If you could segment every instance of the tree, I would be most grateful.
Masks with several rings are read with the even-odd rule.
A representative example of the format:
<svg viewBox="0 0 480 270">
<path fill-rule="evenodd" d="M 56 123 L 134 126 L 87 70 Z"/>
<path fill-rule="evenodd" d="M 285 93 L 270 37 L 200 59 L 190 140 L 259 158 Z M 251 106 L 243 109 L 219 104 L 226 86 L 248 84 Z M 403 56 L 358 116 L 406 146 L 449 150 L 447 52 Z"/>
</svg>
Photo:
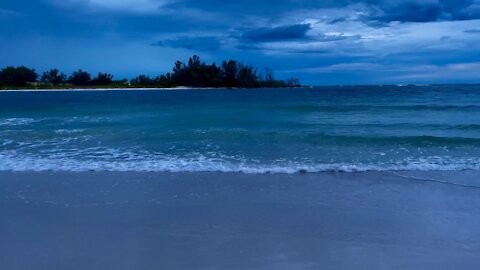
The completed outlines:
<svg viewBox="0 0 480 270">
<path fill-rule="evenodd" d="M 227 61 L 223 61 L 222 66 L 222 70 L 223 84 L 227 87 L 233 87 L 237 86 L 237 82 L 238 64 L 237 62 L 233 60 L 229 60 L 227 63 Z"/>
<path fill-rule="evenodd" d="M 172 85 L 172 81 L 171 74 L 169 73 L 165 74 L 167 75 L 162 75 L 156 78 L 156 80 L 157 84 L 161 87 L 171 87 Z"/>
<path fill-rule="evenodd" d="M 214 63 L 211 65 L 204 65 L 203 68 L 203 73 L 204 75 L 202 79 L 203 79 L 203 85 L 209 87 L 219 87 L 223 86 L 223 77 L 221 68 L 219 67 Z"/>
<path fill-rule="evenodd" d="M 130 82 L 132 85 L 143 86 L 151 86 L 155 85 L 155 79 L 150 78 L 149 76 L 143 75 L 139 75 L 139 76 L 131 80 Z"/>
<path fill-rule="evenodd" d="M 247 65 L 240 65 L 238 72 L 238 78 L 237 76 L 238 82 L 238 86 L 244 88 L 252 88 L 259 87 L 259 83 L 258 79 L 257 70 L 253 66 Z"/>
<path fill-rule="evenodd" d="M 184 63 L 180 61 L 176 61 L 174 65 L 173 72 L 175 74 L 180 73 L 181 71 L 185 69 L 185 65 Z"/>
<path fill-rule="evenodd" d="M 187 80 L 186 75 L 186 67 L 184 63 L 180 61 L 177 61 L 174 65 L 172 77 L 172 80 L 175 85 L 180 86 L 186 85 Z"/>
<path fill-rule="evenodd" d="M 266 68 L 265 71 L 265 76 L 264 81 L 267 83 L 275 81 L 274 77 L 274 73 L 273 72 L 270 68 Z"/>
<path fill-rule="evenodd" d="M 150 77 L 145 75 L 141 75 L 131 80 L 129 84 L 133 85 L 151 87 L 151 86 L 160 87 L 190 86 L 195 87 L 241 87 L 246 88 L 269 87 L 275 88 L 288 87 L 296 87 L 300 86 L 300 80 L 291 78 L 287 81 L 280 80 L 276 80 L 271 69 L 267 69 L 264 76 L 258 74 L 257 69 L 250 65 L 245 65 L 234 60 L 224 61 L 219 67 L 214 63 L 209 64 L 202 62 L 199 56 L 193 55 L 186 64 L 181 61 L 176 61 L 173 68 L 173 72 L 155 77 Z M 71 84 L 80 86 L 120 84 L 121 83 L 128 84 L 128 80 L 116 81 L 113 80 L 113 75 L 106 73 L 99 73 L 92 79 L 90 74 L 82 70 L 74 71 L 67 80 L 65 74 L 56 69 L 52 69 L 42 74 L 41 81 L 46 84 L 55 85 L 61 84 L 66 81 Z M 38 76 L 33 69 L 29 69 L 25 67 L 12 67 L 10 66 L 0 70 L 0 85 L 12 85 L 10 86 L 24 85 L 30 82 L 35 82 Z"/>
<path fill-rule="evenodd" d="M 124 84 L 129 84 L 129 80 L 125 78 L 124 79 L 116 81 L 115 82 L 115 83 Z"/>
<path fill-rule="evenodd" d="M 72 74 L 68 80 L 68 82 L 75 85 L 84 86 L 89 85 L 91 82 L 91 76 L 89 73 L 84 71 L 80 69 L 80 70 L 77 71 L 72 73 Z"/>
<path fill-rule="evenodd" d="M 299 79 L 295 78 L 289 78 L 286 83 L 288 87 L 301 87 L 301 84 Z"/>
<path fill-rule="evenodd" d="M 30 69 L 23 66 L 19 67 L 14 67 L 10 66 L 5 68 L 0 71 L 0 84 L 5 85 L 23 86 L 30 82 L 34 82 L 37 80 L 38 76 L 34 69 Z"/>
<path fill-rule="evenodd" d="M 274 74 L 272 70 L 268 68 L 266 68 L 265 71 L 265 76 L 263 82 L 262 80 L 263 87 L 268 87 L 273 88 L 280 87 L 284 87 L 285 84 L 284 81 L 275 80 Z"/>
<path fill-rule="evenodd" d="M 199 56 L 193 55 L 189 60 L 187 65 L 180 61 L 176 61 L 174 68 L 173 67 L 172 81 L 175 85 L 184 86 L 202 87 L 211 86 L 217 85 L 221 77 L 220 73 L 221 71 L 215 64 L 207 65 L 201 61 Z"/>
<path fill-rule="evenodd" d="M 188 68 L 192 69 L 199 68 L 202 64 L 200 60 L 200 57 L 196 55 L 194 55 L 189 59 Z"/>
<path fill-rule="evenodd" d="M 52 69 L 49 71 L 44 72 L 41 78 L 42 83 L 46 83 L 54 85 L 58 85 L 65 82 L 67 78 L 65 74 L 58 71 L 60 70 L 57 69 Z"/>
<path fill-rule="evenodd" d="M 92 84 L 97 85 L 108 85 L 112 83 L 113 81 L 113 75 L 105 73 L 98 73 L 98 75 L 92 80 Z"/>
<path fill-rule="evenodd" d="M 203 65 L 202 64 L 199 57 L 197 55 L 193 55 L 189 60 L 188 64 L 186 68 L 186 74 L 185 80 L 186 78 L 186 84 L 184 85 L 199 87 L 203 87 L 202 82 L 202 75 L 201 69 Z"/>
</svg>

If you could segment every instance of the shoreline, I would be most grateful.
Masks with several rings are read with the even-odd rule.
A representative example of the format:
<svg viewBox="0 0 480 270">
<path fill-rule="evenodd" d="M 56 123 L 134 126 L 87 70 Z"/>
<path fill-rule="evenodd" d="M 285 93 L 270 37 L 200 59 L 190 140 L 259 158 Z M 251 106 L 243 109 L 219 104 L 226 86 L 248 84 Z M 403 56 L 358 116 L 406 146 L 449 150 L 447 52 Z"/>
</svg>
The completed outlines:
<svg viewBox="0 0 480 270">
<path fill-rule="evenodd" d="M 480 86 L 480 83 L 461 83 L 459 84 L 453 83 L 451 84 L 368 84 L 336 85 L 320 85 L 314 86 L 310 85 L 298 87 L 291 87 L 271 88 L 265 87 L 247 88 L 231 87 L 233 88 L 223 87 L 191 87 L 187 86 L 169 87 L 116 87 L 80 88 L 44 88 L 6 89 L 0 89 L 0 93 L 3 92 L 50 92 L 57 91 L 61 92 L 68 91 L 109 91 L 148 90 L 158 91 L 159 90 L 234 90 L 250 90 L 273 89 L 301 89 L 324 88 L 336 87 L 340 88 L 353 87 L 376 87 L 380 88 L 391 87 L 397 88 L 412 87 L 427 87 L 436 86 L 440 87 L 445 86 Z"/>
<path fill-rule="evenodd" d="M 442 179 L 458 182 L 478 181 L 480 172 L 432 172 L 420 174 L 405 171 L 399 175 L 384 173 L 330 173 L 279 175 L 253 175 L 234 173 L 194 173 L 62 172 L 0 172 L 0 268 L 5 269 L 51 269 L 59 267 L 72 270 L 93 269 L 213 269 L 395 269 L 478 269 L 480 248 L 480 212 L 480 189 L 411 179 L 415 177 Z"/>
<path fill-rule="evenodd" d="M 224 88 L 201 88 L 181 87 L 176 88 L 76 88 L 54 89 L 18 89 L 0 90 L 0 94 L 2 92 L 68 92 L 72 91 L 77 92 L 82 92 L 103 91 L 126 91 L 130 90 L 141 91 L 162 91 L 185 90 L 209 90 L 226 89 Z"/>
<path fill-rule="evenodd" d="M 340 176 L 359 175 L 369 176 L 372 175 L 387 175 L 414 181 L 429 182 L 441 184 L 480 188 L 480 181 L 476 181 L 480 176 L 480 170 L 471 169 L 459 170 L 391 170 L 377 171 L 373 170 L 361 171 L 320 171 L 312 172 L 308 171 L 286 172 L 255 172 L 233 171 L 160 171 L 138 170 L 80 170 L 76 171 L 68 170 L 55 170 L 47 169 L 45 170 L 0 170 L 0 175 L 21 174 L 33 175 L 37 174 L 58 175 L 72 174 L 85 175 L 119 174 L 146 175 L 207 175 L 214 174 L 227 176 L 232 175 L 239 175 L 255 177 L 256 176 L 277 176 L 282 177 L 289 176 L 293 177 L 306 176 L 313 176 L 334 175 Z M 461 177 L 456 181 L 448 180 L 456 177 Z"/>
<path fill-rule="evenodd" d="M 0 93 L 3 92 L 69 92 L 71 91 L 78 92 L 107 91 L 127 91 L 131 90 L 138 91 L 163 91 L 186 90 L 255 90 L 276 89 L 280 90 L 285 89 L 309 89 L 314 88 L 309 86 L 307 87 L 296 87 L 274 88 L 238 88 L 216 87 L 174 87 L 170 88 L 144 87 L 138 87 L 104 88 L 77 88 L 41 89 L 0 89 Z"/>
</svg>

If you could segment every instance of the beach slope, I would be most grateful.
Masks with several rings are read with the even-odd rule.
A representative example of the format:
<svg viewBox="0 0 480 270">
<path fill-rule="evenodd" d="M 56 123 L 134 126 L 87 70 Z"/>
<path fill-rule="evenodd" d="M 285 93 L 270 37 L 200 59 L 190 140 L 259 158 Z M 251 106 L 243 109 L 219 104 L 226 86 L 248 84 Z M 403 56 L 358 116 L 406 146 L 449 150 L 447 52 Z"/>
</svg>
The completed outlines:
<svg viewBox="0 0 480 270">
<path fill-rule="evenodd" d="M 480 189 L 474 184 L 480 173 L 474 171 L 416 173 L 411 172 L 289 174 L 265 175 L 226 173 L 124 173 L 107 172 L 63 173 L 0 172 L 0 270 L 57 269 L 116 269 L 369 269 L 480 269 Z"/>
</svg>

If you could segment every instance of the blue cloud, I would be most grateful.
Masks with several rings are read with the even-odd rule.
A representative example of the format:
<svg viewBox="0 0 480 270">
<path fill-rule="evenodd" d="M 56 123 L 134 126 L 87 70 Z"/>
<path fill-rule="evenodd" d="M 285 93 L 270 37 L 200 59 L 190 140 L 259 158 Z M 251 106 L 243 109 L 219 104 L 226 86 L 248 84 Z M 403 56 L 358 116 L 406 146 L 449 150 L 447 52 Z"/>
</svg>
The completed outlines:
<svg viewBox="0 0 480 270">
<path fill-rule="evenodd" d="M 200 36 L 194 37 L 182 36 L 174 39 L 169 39 L 153 43 L 152 45 L 156 46 L 176 48 L 180 48 L 192 50 L 219 50 L 222 44 L 220 38 L 215 36 Z"/>
<path fill-rule="evenodd" d="M 474 34 L 480 34 L 480 29 L 468 29 L 463 31 L 465 32 L 463 33 Z"/>
<path fill-rule="evenodd" d="M 383 16 L 368 18 L 370 19 L 389 22 L 393 21 L 408 22 L 429 22 L 438 20 L 442 14 L 442 8 L 437 4 L 414 2 L 407 2 L 402 4 L 397 7 L 390 9 L 384 10 L 385 14 Z"/>
<path fill-rule="evenodd" d="M 326 0 L 322 1 L 306 0 L 298 0 L 294 1 L 290 0 L 262 1 L 251 0 L 231 1 L 227 2 L 218 0 L 206 0 L 202 1 L 184 0 L 181 5 L 202 9 L 206 9 L 228 14 L 232 15 L 236 14 L 255 15 L 271 17 L 280 16 L 291 11 L 300 9 L 307 10 L 337 8 L 344 8 L 354 5 L 362 5 L 369 8 L 372 12 L 361 17 L 366 21 L 378 21 L 389 22 L 393 21 L 408 22 L 428 22 L 442 20 L 450 21 L 453 20 L 471 20 L 480 18 L 480 2 L 477 0 L 406 0 L 399 1 L 395 0 Z M 334 22 L 343 20 L 340 18 Z"/>
<path fill-rule="evenodd" d="M 246 31 L 242 34 L 242 39 L 254 42 L 273 42 L 278 41 L 293 40 L 306 39 L 307 33 L 311 28 L 310 24 L 296 24 L 294 25 L 283 26 L 277 27 L 266 27 L 254 29 L 250 29 Z"/>
</svg>

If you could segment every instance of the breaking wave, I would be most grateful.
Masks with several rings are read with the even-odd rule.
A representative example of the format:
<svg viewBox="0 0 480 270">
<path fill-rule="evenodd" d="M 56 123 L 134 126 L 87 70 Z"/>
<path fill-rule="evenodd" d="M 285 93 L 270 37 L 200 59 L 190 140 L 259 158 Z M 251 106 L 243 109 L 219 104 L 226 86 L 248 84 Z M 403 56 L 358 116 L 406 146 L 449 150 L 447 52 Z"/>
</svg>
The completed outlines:
<svg viewBox="0 0 480 270">
<path fill-rule="evenodd" d="M 102 157 L 80 159 L 57 156 L 46 157 L 22 156 L 11 153 L 1 153 L 0 158 L 0 171 L 63 171 L 80 172 L 85 171 L 140 172 L 237 172 L 250 174 L 281 173 L 289 174 L 298 173 L 335 172 L 398 171 L 448 171 L 471 170 L 480 170 L 480 157 L 459 158 L 447 157 L 435 157 L 407 158 L 393 162 L 360 163 L 356 162 L 332 163 L 323 163 L 319 164 L 292 162 L 262 163 L 233 158 L 228 159 L 210 158 L 200 155 L 193 157 L 178 157 L 166 155 L 162 156 L 140 156 L 129 153 L 110 158 Z"/>
</svg>

